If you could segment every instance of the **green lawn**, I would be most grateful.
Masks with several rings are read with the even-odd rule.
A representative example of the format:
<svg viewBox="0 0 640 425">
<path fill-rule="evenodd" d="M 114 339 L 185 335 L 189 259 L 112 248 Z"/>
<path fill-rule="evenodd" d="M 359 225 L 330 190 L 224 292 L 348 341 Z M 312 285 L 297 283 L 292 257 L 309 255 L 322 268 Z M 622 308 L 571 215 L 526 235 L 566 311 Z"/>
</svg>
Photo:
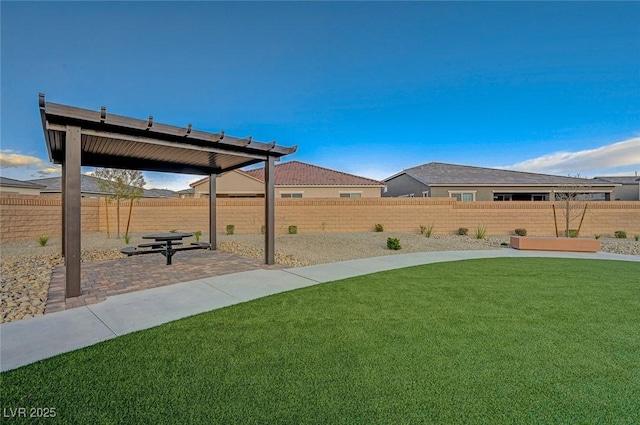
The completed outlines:
<svg viewBox="0 0 640 425">
<path fill-rule="evenodd" d="M 2 411 L 18 407 L 55 407 L 56 417 L 42 423 L 109 424 L 252 424 L 305 423 L 350 424 L 483 423 L 640 424 L 640 263 L 582 260 L 509 258 L 473 260 L 421 266 L 364 276 L 298 290 L 207 313 L 112 340 L 2 374 Z"/>
</svg>

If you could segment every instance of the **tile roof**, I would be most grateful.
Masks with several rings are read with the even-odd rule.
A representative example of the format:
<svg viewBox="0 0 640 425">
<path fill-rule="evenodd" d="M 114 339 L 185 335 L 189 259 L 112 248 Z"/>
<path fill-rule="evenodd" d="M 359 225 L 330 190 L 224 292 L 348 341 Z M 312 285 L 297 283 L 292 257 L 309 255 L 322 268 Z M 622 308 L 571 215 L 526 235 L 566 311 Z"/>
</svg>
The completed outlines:
<svg viewBox="0 0 640 425">
<path fill-rule="evenodd" d="M 427 185 L 545 185 L 587 185 L 594 186 L 612 185 L 612 183 L 602 182 L 596 182 L 592 179 L 577 178 L 508 170 L 433 162 L 407 169 L 384 180 L 388 181 L 402 174 L 406 174 Z"/>
<path fill-rule="evenodd" d="M 639 178 L 638 176 L 598 176 L 593 179 L 598 180 L 611 183 L 628 184 L 632 184 L 636 185 Z"/>
<path fill-rule="evenodd" d="M 367 186 L 382 187 L 385 183 L 371 179 L 342 172 L 298 161 L 291 161 L 275 165 L 275 186 Z M 264 167 L 243 172 L 264 182 Z"/>
<path fill-rule="evenodd" d="M 28 181 L 17 180 L 5 177 L 0 177 L 0 186 L 16 187 L 27 188 L 38 189 L 42 189 L 46 187 L 42 185 Z"/>
<path fill-rule="evenodd" d="M 82 174 L 81 177 L 81 192 L 83 193 L 99 195 L 106 195 L 109 194 L 101 189 L 99 183 L 101 179 L 91 176 Z M 29 181 L 47 187 L 40 192 L 44 193 L 61 193 L 61 177 L 54 177 L 50 178 L 34 179 Z M 179 197 L 176 193 L 167 189 L 144 189 L 143 197 L 148 198 L 164 198 Z"/>
</svg>

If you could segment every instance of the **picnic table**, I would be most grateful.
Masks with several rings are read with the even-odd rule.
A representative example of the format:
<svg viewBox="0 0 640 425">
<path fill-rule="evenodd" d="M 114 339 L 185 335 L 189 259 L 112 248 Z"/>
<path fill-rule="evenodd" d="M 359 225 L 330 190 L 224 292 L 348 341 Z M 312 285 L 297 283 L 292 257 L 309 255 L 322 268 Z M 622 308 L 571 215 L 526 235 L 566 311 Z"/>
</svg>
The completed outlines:
<svg viewBox="0 0 640 425">
<path fill-rule="evenodd" d="M 120 250 L 123 253 L 129 256 L 134 255 L 156 253 L 160 253 L 166 257 L 166 265 L 171 265 L 173 255 L 178 251 L 198 249 L 209 249 L 211 244 L 195 242 L 188 246 L 180 247 L 183 244 L 182 239 L 193 236 L 193 233 L 184 233 L 171 232 L 167 233 L 157 233 L 142 236 L 142 239 L 152 239 L 155 241 L 138 245 L 138 248 L 145 248 L 140 250 L 132 247 L 127 247 Z"/>
</svg>

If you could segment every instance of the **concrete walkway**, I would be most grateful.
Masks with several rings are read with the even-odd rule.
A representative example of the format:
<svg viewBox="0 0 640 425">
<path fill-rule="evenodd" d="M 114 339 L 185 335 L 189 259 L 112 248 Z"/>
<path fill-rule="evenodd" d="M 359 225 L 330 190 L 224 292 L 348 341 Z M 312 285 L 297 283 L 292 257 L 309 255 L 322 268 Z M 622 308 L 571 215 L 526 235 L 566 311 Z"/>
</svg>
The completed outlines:
<svg viewBox="0 0 640 425">
<path fill-rule="evenodd" d="M 604 253 L 564 253 L 503 249 L 482 251 L 448 251 L 417 253 L 379 257 L 328 264 L 277 270 L 255 270 L 185 282 L 157 288 L 108 297 L 103 302 L 0 325 L 0 371 L 10 370 L 44 359 L 129 333 L 149 328 L 178 319 L 274 294 L 313 285 L 376 272 L 424 264 L 481 258 L 516 257 L 545 257 L 619 260 L 640 262 L 640 256 L 623 255 Z"/>
</svg>

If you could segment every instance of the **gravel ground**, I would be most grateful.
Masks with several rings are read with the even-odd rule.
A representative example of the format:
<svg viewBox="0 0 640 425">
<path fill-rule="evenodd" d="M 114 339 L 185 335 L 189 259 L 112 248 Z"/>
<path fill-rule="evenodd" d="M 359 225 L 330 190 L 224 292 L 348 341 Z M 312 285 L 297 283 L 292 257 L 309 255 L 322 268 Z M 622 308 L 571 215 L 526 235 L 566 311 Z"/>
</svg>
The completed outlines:
<svg viewBox="0 0 640 425">
<path fill-rule="evenodd" d="M 276 262 L 291 267 L 328 263 L 361 258 L 417 252 L 440 251 L 501 249 L 509 243 L 509 236 L 489 237 L 483 240 L 477 240 L 470 236 L 448 235 L 434 235 L 430 239 L 418 234 L 383 232 L 385 233 L 317 234 L 283 235 L 276 237 Z M 7 243 L 0 245 L 0 323 L 32 317 L 43 313 L 46 305 L 51 271 L 54 266 L 63 263 L 60 254 L 61 240 L 53 238 L 43 248 L 35 241 Z M 82 261 L 92 261 L 125 258 L 118 250 L 126 245 L 123 239 L 107 239 L 103 233 L 83 234 L 82 249 Z M 255 258 L 264 259 L 264 235 L 220 235 L 218 241 L 219 249 Z M 601 238 L 602 252 L 608 252 L 633 255 L 640 255 L 640 242 L 632 239 Z M 398 251 L 389 250 L 386 246 L 387 237 L 399 237 L 402 249 Z M 141 234 L 133 234 L 129 245 L 134 246 L 147 241 L 141 239 Z"/>
</svg>

